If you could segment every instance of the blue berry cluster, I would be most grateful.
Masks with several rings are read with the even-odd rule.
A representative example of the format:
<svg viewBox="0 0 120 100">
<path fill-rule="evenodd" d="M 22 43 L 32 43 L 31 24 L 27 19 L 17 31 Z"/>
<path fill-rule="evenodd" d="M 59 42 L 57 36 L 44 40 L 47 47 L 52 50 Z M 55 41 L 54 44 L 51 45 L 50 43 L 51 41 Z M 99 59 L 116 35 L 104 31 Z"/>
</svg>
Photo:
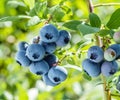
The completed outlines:
<svg viewBox="0 0 120 100">
<path fill-rule="evenodd" d="M 94 46 L 90 47 L 87 53 L 87 57 L 89 58 L 83 60 L 82 64 L 84 72 L 86 72 L 89 76 L 93 77 L 97 77 L 98 76 L 102 73 L 104 76 L 108 77 L 114 74 L 118 71 L 118 65 L 116 61 L 119 57 L 120 59 L 120 32 L 116 32 L 116 34 L 115 32 L 113 38 L 116 43 L 117 44 L 113 44 L 111 45 L 104 51 L 98 46 Z"/>
<path fill-rule="evenodd" d="M 62 67 L 57 65 L 58 59 L 53 53 L 55 52 L 57 47 L 62 47 L 66 46 L 69 42 L 71 37 L 70 33 L 65 30 L 58 30 L 54 25 L 50 24 L 46 24 L 41 28 L 40 33 L 38 38 L 33 39 L 33 43 L 32 44 L 28 44 L 28 43 L 23 41 L 18 44 L 18 52 L 16 54 L 16 58 L 15 58 L 18 63 L 22 66 L 29 66 L 30 73 L 31 72 L 35 74 L 40 75 L 41 75 L 43 80 L 46 84 L 46 85 L 55 86 L 59 84 L 64 81 L 67 77 L 67 71 L 66 69 Z"/>
</svg>

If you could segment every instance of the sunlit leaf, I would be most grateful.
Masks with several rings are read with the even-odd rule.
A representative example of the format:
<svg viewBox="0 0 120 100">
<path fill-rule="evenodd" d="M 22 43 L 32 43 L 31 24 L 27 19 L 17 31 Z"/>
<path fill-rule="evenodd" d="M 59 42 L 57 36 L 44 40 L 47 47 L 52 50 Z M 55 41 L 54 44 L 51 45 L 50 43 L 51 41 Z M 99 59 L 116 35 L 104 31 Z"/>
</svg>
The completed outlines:
<svg viewBox="0 0 120 100">
<path fill-rule="evenodd" d="M 34 7 L 35 1 L 36 0 L 23 0 L 26 5 L 31 9 Z"/>
<path fill-rule="evenodd" d="M 20 19 L 30 19 L 32 17 L 24 15 L 20 15 L 18 16 L 10 16 L 4 17 L 0 19 L 0 22 L 11 21 L 18 21 Z"/>
<path fill-rule="evenodd" d="M 120 8 L 118 9 L 112 14 L 110 19 L 107 24 L 107 27 L 111 29 L 118 29 L 116 28 L 120 27 Z"/>
<path fill-rule="evenodd" d="M 28 21 L 27 26 L 32 26 L 37 24 L 41 21 L 40 20 L 38 16 L 35 16 L 33 17 Z"/>
</svg>

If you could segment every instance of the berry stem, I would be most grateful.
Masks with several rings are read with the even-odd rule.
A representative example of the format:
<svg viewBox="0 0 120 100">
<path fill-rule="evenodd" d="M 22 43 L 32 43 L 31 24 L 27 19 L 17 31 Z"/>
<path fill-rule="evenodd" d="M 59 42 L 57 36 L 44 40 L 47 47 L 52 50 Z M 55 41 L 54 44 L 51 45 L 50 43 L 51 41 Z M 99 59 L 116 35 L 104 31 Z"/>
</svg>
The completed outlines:
<svg viewBox="0 0 120 100">
<path fill-rule="evenodd" d="M 104 95 L 105 95 L 105 100 L 111 100 L 111 94 L 109 89 L 107 89 L 106 80 L 105 77 L 103 75 L 101 75 L 101 79 L 102 79 L 103 83 L 105 83 L 103 84 L 103 88 L 104 88 Z M 100 36 L 97 35 L 95 35 L 95 39 L 96 39 L 96 45 L 101 47 L 103 46 L 103 42 L 102 39 L 100 38 Z M 92 0 L 88 0 L 88 4 L 89 4 L 89 12 L 92 13 L 94 9 L 95 6 L 93 6 L 93 4 L 92 4 Z M 106 89 L 107 89 L 107 90 Z"/>
<path fill-rule="evenodd" d="M 120 6 L 120 3 L 107 3 L 105 4 L 97 4 L 93 6 L 95 8 L 103 6 Z"/>
<path fill-rule="evenodd" d="M 52 15 L 48 16 L 50 17 L 45 21 L 45 24 L 48 24 L 52 18 Z"/>
</svg>

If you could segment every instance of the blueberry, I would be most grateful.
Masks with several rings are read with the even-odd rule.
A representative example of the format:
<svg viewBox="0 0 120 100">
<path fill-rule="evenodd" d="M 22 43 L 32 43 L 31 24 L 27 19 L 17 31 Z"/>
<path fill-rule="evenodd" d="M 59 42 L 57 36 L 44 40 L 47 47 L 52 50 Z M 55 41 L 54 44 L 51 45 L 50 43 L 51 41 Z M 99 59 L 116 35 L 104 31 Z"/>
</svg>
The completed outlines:
<svg viewBox="0 0 120 100">
<path fill-rule="evenodd" d="M 49 79 L 48 74 L 44 74 L 42 77 L 44 83 L 45 81 L 45 84 L 51 86 L 55 86 L 59 84 L 55 83 L 54 83 Z"/>
<path fill-rule="evenodd" d="M 50 67 L 50 68 L 54 66 L 53 65 L 57 62 L 58 62 L 58 58 L 53 54 L 50 54 L 46 56 L 45 55 L 44 59 L 48 64 Z"/>
<path fill-rule="evenodd" d="M 116 72 L 118 69 L 118 64 L 114 61 L 108 62 L 110 61 L 105 61 L 101 66 L 101 71 L 103 75 L 107 77 L 113 75 L 115 72 L 116 74 Z"/>
<path fill-rule="evenodd" d="M 90 47 L 87 54 L 89 59 L 94 62 L 97 63 L 101 62 L 102 61 L 104 57 L 104 53 L 102 49 L 98 46 L 94 46 Z"/>
<path fill-rule="evenodd" d="M 58 38 L 59 34 L 57 28 L 51 24 L 47 24 L 41 28 L 40 33 L 40 39 L 45 42 L 50 42 L 48 43 L 52 42 L 55 42 Z"/>
<path fill-rule="evenodd" d="M 69 33 L 65 30 L 60 30 L 59 32 L 59 36 L 57 41 L 56 42 L 57 46 L 61 47 L 66 46 L 69 42 L 71 37 L 70 33 Z"/>
<path fill-rule="evenodd" d="M 58 66 L 54 67 L 53 67 L 49 70 L 48 75 L 49 78 L 53 83 L 58 84 L 65 80 L 67 77 L 67 70 L 65 68 Z"/>
<path fill-rule="evenodd" d="M 18 46 L 18 50 L 22 50 L 26 51 L 27 48 L 29 44 L 27 42 L 23 41 L 19 43 Z"/>
<path fill-rule="evenodd" d="M 120 32 L 115 32 L 113 36 L 113 38 L 115 42 L 120 44 Z"/>
<path fill-rule="evenodd" d="M 48 72 L 49 68 L 49 66 L 46 61 L 42 60 L 40 61 L 32 62 L 30 66 L 30 71 L 35 74 L 40 75 L 46 74 Z"/>
<path fill-rule="evenodd" d="M 44 47 L 46 54 L 51 54 L 55 52 L 56 48 L 56 43 L 53 42 L 49 43 L 41 42 L 40 44 Z"/>
<path fill-rule="evenodd" d="M 120 44 L 114 44 L 110 46 L 109 47 L 109 48 L 105 50 L 104 55 L 105 60 L 109 61 L 113 61 L 114 60 L 118 57 L 120 56 Z"/>
<path fill-rule="evenodd" d="M 19 51 L 16 53 L 16 57 L 15 58 L 17 62 L 18 63 L 22 66 L 28 66 L 32 63 L 31 62 L 25 54 L 26 52 L 22 50 L 23 51 Z"/>
<path fill-rule="evenodd" d="M 89 76 L 94 77 L 98 77 L 96 76 L 100 75 L 101 71 L 101 66 L 100 65 L 102 64 L 98 63 L 95 63 L 88 59 L 85 59 L 85 61 L 84 59 L 82 63 L 83 69 Z"/>
<path fill-rule="evenodd" d="M 26 55 L 30 60 L 34 61 L 38 61 L 42 59 L 43 59 L 43 58 L 45 55 L 45 51 L 43 47 L 44 46 L 42 46 L 39 44 L 33 44 L 29 45 L 26 51 Z"/>
</svg>

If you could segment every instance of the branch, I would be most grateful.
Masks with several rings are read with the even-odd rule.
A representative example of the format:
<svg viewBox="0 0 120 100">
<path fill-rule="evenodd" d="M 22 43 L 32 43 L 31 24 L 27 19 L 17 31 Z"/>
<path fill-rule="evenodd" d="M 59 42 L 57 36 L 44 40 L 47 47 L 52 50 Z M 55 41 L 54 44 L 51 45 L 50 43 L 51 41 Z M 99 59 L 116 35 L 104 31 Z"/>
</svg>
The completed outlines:
<svg viewBox="0 0 120 100">
<path fill-rule="evenodd" d="M 94 8 L 104 6 L 120 6 L 120 3 L 107 3 L 105 4 L 97 4 L 93 6 Z"/>
<path fill-rule="evenodd" d="M 89 12 L 92 13 L 94 9 L 92 2 L 92 0 L 88 0 L 88 2 Z"/>
<path fill-rule="evenodd" d="M 48 19 L 48 20 L 45 21 L 45 24 L 48 24 L 52 18 L 52 15 L 50 15 Z"/>
</svg>

